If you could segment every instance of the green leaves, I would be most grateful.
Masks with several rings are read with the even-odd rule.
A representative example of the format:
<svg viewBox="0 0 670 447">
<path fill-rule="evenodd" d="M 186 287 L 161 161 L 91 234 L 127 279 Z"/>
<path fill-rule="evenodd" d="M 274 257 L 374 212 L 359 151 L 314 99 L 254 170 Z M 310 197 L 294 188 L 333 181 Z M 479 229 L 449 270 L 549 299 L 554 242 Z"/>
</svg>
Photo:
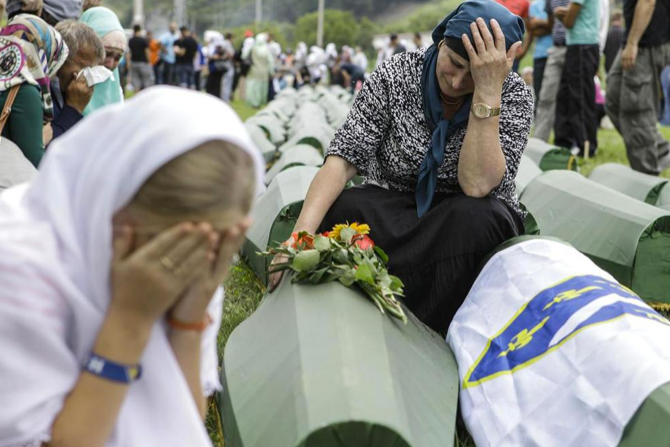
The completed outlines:
<svg viewBox="0 0 670 447">
<path fill-rule="evenodd" d="M 307 272 L 312 270 L 319 264 L 320 258 L 320 254 L 318 250 L 307 250 L 301 251 L 293 258 L 292 264 L 292 268 L 297 272 Z"/>
<path fill-rule="evenodd" d="M 321 252 L 327 251 L 331 249 L 332 245 L 331 244 L 331 240 L 328 238 L 320 235 L 316 235 L 314 239 L 314 245 L 315 249 Z"/>
<path fill-rule="evenodd" d="M 357 235 L 357 231 L 351 228 L 345 228 L 340 231 L 340 239 L 347 242 L 347 243 L 351 243 L 351 239 L 355 236 Z"/>
</svg>

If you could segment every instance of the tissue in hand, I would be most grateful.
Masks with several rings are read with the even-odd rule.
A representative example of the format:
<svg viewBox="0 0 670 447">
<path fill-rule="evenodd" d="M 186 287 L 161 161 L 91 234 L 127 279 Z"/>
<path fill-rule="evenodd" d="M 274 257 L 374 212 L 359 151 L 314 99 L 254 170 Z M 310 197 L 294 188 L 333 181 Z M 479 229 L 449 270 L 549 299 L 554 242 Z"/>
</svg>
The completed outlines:
<svg viewBox="0 0 670 447">
<path fill-rule="evenodd" d="M 93 67 L 87 67 L 80 71 L 77 77 L 78 78 L 83 75 L 85 78 L 89 87 L 93 87 L 94 85 L 102 83 L 106 81 L 111 78 L 112 80 L 114 79 L 113 72 L 109 70 L 105 67 L 101 65 Z"/>
</svg>

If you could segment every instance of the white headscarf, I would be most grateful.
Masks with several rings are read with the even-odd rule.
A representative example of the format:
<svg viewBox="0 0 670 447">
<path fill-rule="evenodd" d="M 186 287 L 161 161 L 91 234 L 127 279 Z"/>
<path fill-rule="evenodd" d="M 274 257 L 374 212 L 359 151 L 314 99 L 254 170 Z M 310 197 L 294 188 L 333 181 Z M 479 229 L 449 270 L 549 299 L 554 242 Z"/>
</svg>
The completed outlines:
<svg viewBox="0 0 670 447">
<path fill-rule="evenodd" d="M 208 95 L 170 87 L 156 87 L 143 92 L 124 105 L 113 105 L 89 117 L 51 145 L 38 174 L 30 185 L 9 190 L 0 197 L 0 380 L 0 445 L 30 445 L 49 439 L 50 427 L 79 376 L 84 359 L 90 352 L 110 302 L 110 266 L 112 255 L 112 216 L 129 202 L 150 176 L 169 161 L 208 141 L 221 140 L 232 143 L 249 153 L 255 162 L 257 189 L 261 191 L 263 164 L 241 121 L 226 104 Z M 141 360 L 144 375 L 130 387 L 108 446 L 209 446 L 210 442 L 185 380 L 168 342 L 164 322 L 156 324 Z M 220 323 L 223 294 L 219 289 L 210 308 L 217 319 L 203 336 L 202 386 L 208 391 L 220 388 L 217 369 L 216 336 Z"/>
</svg>

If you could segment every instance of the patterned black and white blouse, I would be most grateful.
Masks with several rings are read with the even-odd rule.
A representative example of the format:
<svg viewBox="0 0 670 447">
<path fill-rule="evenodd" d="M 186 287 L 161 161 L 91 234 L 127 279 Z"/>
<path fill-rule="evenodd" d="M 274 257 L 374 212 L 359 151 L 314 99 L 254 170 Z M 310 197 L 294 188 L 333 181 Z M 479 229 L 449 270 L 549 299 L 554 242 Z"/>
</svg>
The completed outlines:
<svg viewBox="0 0 670 447">
<path fill-rule="evenodd" d="M 421 164 L 430 145 L 432 135 L 423 111 L 421 80 L 425 50 L 398 54 L 381 64 L 365 83 L 355 102 L 345 122 L 338 131 L 326 154 L 340 156 L 357 167 L 359 174 L 365 178 L 365 183 L 375 184 L 391 190 L 410 192 L 415 190 Z M 515 179 L 522 154 L 528 141 L 533 111 L 533 102 L 531 90 L 516 73 L 510 73 L 503 85 L 500 124 L 500 142 L 506 161 L 506 172 L 500 185 L 492 191 L 491 195 L 503 201 L 524 218 L 515 193 Z M 465 127 L 455 132 L 447 142 L 444 162 L 438 172 L 437 192 L 450 193 L 461 192 L 458 180 L 458 159 L 467 129 Z"/>
</svg>

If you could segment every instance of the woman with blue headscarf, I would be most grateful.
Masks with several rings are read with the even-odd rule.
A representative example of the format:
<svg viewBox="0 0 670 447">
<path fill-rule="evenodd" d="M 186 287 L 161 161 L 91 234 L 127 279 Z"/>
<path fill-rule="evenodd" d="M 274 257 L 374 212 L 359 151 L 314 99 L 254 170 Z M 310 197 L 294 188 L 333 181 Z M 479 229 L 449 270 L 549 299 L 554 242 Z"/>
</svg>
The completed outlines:
<svg viewBox="0 0 670 447">
<path fill-rule="evenodd" d="M 328 149 L 326 161 L 310 187 L 296 230 L 312 232 L 330 229 L 334 224 L 355 221 L 369 223 L 373 240 L 390 254 L 389 270 L 405 282 L 406 304 L 425 324 L 444 334 L 475 279 L 478 265 L 489 252 L 502 242 L 524 232 L 523 213 L 519 207 L 514 184 L 519 162 L 528 139 L 533 111 L 532 92 L 511 68 L 524 33 L 523 20 L 492 0 L 467 0 L 447 16 L 433 32 L 433 45 L 428 49 L 398 54 L 381 64 L 366 82 L 346 120 Z M 358 174 L 365 178 L 364 186 L 344 190 L 346 183 Z M 281 275 L 273 274 L 270 287 L 276 287 Z"/>
</svg>

